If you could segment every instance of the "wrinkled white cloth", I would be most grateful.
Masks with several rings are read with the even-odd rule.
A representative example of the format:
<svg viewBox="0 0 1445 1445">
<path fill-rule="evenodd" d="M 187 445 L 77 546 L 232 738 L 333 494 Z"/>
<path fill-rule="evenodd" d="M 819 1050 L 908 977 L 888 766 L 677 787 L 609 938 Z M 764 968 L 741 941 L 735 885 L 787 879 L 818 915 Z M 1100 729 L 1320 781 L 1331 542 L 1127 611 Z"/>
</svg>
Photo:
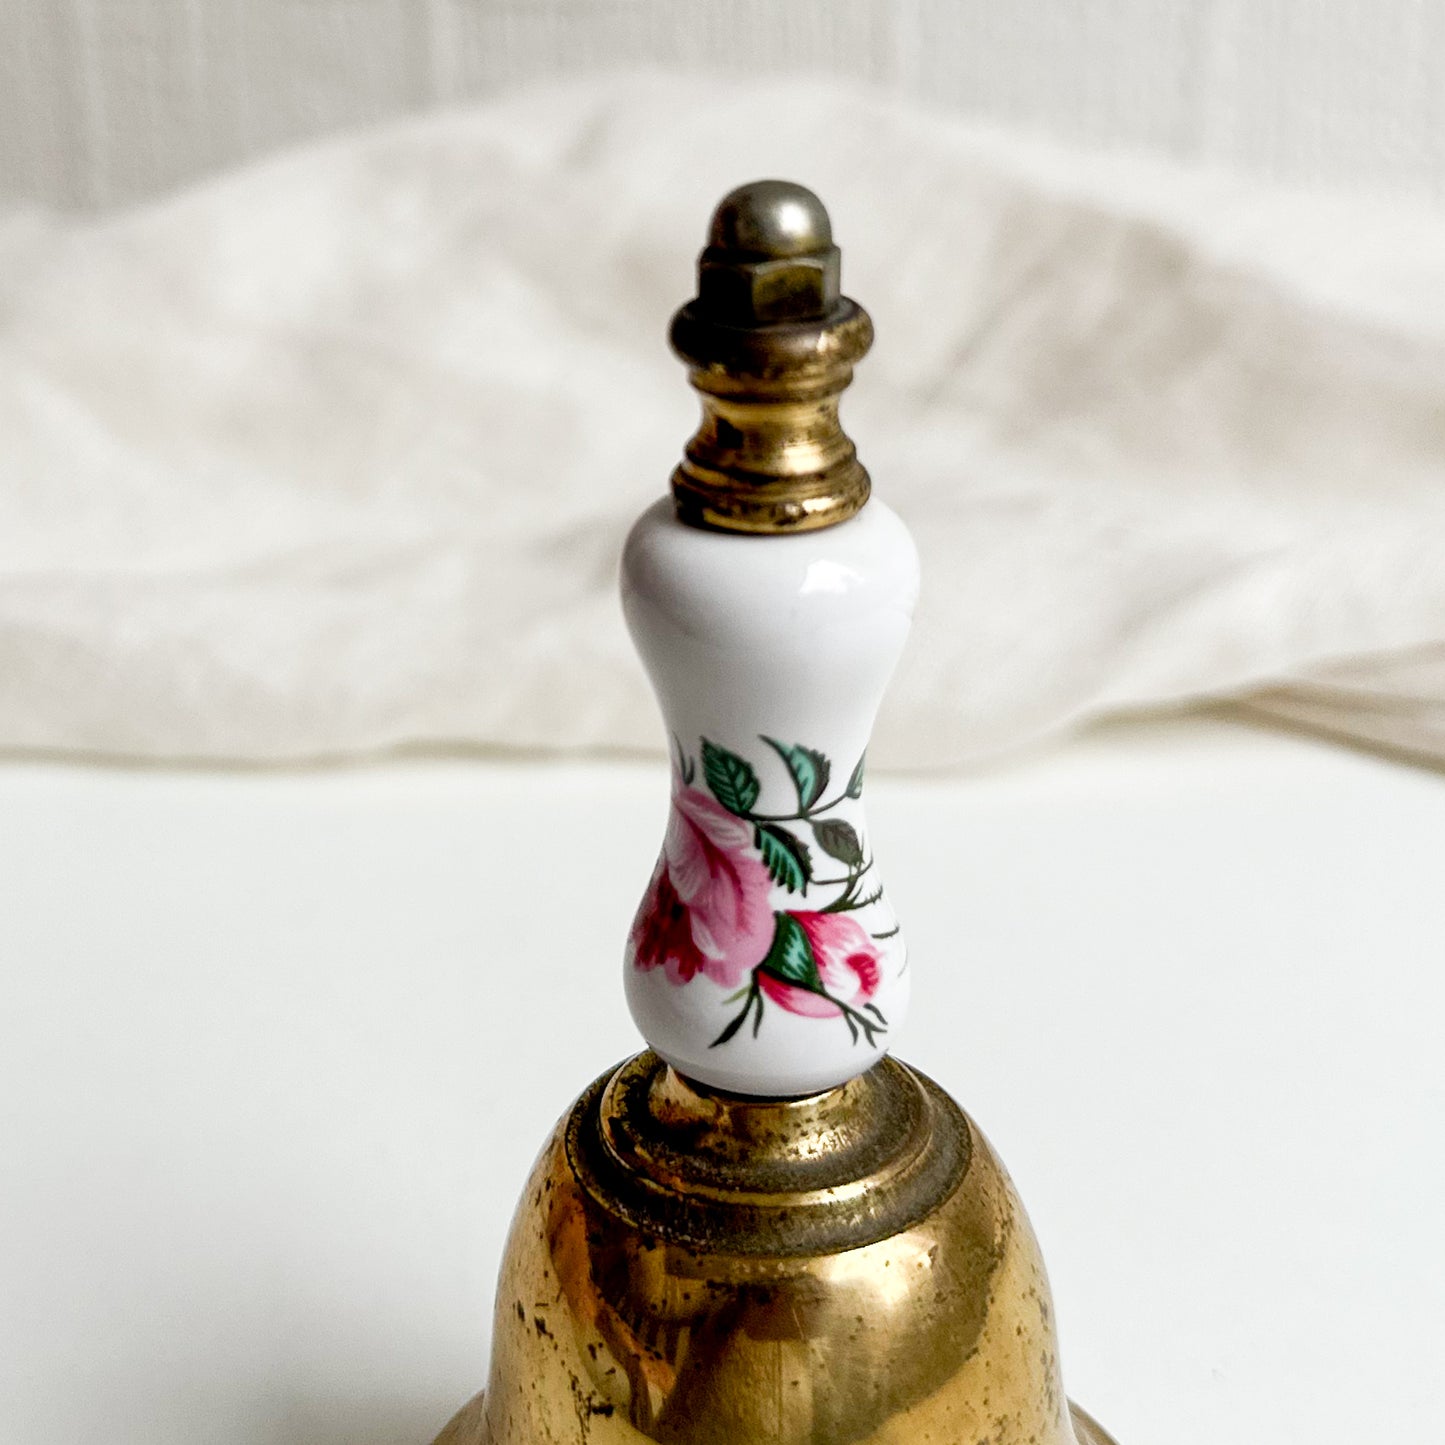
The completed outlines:
<svg viewBox="0 0 1445 1445">
<path fill-rule="evenodd" d="M 873 312 L 879 338 L 843 408 L 877 488 L 916 530 L 926 573 L 916 632 L 881 719 L 874 760 L 890 766 L 956 765 L 1112 713 L 1234 698 L 1309 726 L 1429 757 L 1445 756 L 1445 220 L 1404 204 L 1313 198 L 1134 161 L 1075 157 L 821 83 L 746 86 L 631 76 L 564 86 L 300 150 L 130 214 L 90 221 L 12 214 L 0 227 L 0 746 L 153 758 L 299 760 L 403 745 L 615 750 L 661 746 L 661 730 L 614 601 L 616 560 L 629 519 L 662 490 L 697 409 L 664 336 L 670 312 L 687 297 L 711 205 L 736 182 L 776 173 L 811 184 L 831 207 L 848 290 Z"/>
</svg>

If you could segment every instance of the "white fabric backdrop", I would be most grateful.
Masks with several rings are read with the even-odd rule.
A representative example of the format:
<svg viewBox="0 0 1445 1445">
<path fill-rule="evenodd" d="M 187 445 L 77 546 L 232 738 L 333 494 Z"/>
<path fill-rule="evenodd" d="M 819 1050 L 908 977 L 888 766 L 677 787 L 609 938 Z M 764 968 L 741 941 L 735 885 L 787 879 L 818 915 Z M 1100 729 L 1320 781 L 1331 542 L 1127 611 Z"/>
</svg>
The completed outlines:
<svg viewBox="0 0 1445 1445">
<path fill-rule="evenodd" d="M 613 601 L 615 562 L 627 521 L 663 487 L 695 410 L 663 339 L 716 197 L 738 181 L 778 173 L 812 184 L 831 205 L 848 289 L 874 313 L 880 338 L 843 410 L 878 489 L 915 526 L 925 559 L 925 603 L 874 752 L 883 765 L 955 765 L 1105 714 L 1249 694 L 1275 713 L 1426 756 L 1445 752 L 1445 221 L 1024 146 L 833 86 L 761 85 L 700 99 L 687 83 L 638 78 L 561 88 L 304 150 L 133 214 L 90 224 L 23 215 L 0 227 L 0 746 L 150 757 L 291 760 L 410 744 L 625 750 L 655 745 L 659 727 Z"/>
</svg>

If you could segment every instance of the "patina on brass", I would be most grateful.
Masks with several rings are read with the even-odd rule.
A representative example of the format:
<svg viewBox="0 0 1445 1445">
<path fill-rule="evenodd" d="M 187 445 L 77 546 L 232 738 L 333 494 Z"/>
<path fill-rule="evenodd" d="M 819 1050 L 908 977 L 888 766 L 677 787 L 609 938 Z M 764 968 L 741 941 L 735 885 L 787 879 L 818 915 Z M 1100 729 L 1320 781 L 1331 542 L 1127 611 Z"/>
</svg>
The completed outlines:
<svg viewBox="0 0 1445 1445">
<path fill-rule="evenodd" d="M 1061 1385 L 1049 1288 L 1033 1234 L 1010 1181 L 982 1134 L 942 1090 L 892 1058 L 832 1092 L 800 1100 L 745 1099 L 703 1090 L 647 1052 L 593 1083 L 562 1122 L 540 1156 L 513 1224 L 497 1293 L 490 1387 L 447 1428 L 437 1445 L 639 1445 L 645 1441 L 706 1445 L 1107 1445 L 1108 1437 L 1067 1403 Z"/>
<path fill-rule="evenodd" d="M 840 258 L 826 210 L 813 192 L 792 183 L 765 179 L 736 189 L 718 205 L 698 267 L 698 296 L 676 313 L 671 330 L 672 346 L 689 365 L 691 382 L 703 400 L 703 419 L 671 481 L 678 513 L 689 525 L 751 533 L 787 533 L 833 525 L 854 515 L 869 498 L 870 481 L 838 419 L 839 397 L 873 339 L 868 313 L 840 293 Z"/>
</svg>

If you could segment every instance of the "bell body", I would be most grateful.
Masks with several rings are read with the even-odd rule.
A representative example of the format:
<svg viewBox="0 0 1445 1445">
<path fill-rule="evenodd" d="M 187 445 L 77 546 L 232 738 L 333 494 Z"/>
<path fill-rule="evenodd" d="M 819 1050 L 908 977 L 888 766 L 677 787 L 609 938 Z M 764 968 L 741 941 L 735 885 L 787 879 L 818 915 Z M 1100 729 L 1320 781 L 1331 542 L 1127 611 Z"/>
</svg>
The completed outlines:
<svg viewBox="0 0 1445 1445">
<path fill-rule="evenodd" d="M 840 525 L 786 536 L 738 535 L 684 525 L 668 498 L 647 511 L 632 530 L 622 561 L 622 595 L 627 621 L 652 680 L 673 745 L 672 801 L 664 845 L 627 942 L 625 971 L 627 999 L 638 1028 L 654 1050 L 686 1075 L 714 1087 L 752 1095 L 793 1096 L 826 1090 L 869 1068 L 888 1048 L 906 1013 L 910 981 L 905 943 L 872 854 L 863 801 L 864 758 L 876 711 L 908 633 L 919 580 L 916 547 L 901 520 L 877 500 Z"/>
<path fill-rule="evenodd" d="M 1049 1290 L 1037 1245 L 1013 1186 L 987 1141 L 945 1094 L 892 1060 L 830 1096 L 797 1102 L 719 1100 L 693 1088 L 648 1054 L 589 1089 L 547 1143 L 529 1181 L 508 1244 L 497 1295 L 491 1379 L 485 1397 L 459 1418 L 446 1445 L 539 1445 L 545 1441 L 598 1445 L 920 1445 L 1089 1445 L 1103 1438 L 1073 1419 L 1061 1383 Z M 855 1188 L 851 1206 L 835 1181 L 852 1175 Z"/>
</svg>

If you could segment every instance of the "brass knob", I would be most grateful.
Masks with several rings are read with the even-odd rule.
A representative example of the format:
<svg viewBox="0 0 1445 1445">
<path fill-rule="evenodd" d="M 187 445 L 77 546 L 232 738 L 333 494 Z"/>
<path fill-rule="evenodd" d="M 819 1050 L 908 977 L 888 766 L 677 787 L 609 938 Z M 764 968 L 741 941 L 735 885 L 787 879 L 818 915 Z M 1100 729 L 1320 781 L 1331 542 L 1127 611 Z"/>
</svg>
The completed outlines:
<svg viewBox="0 0 1445 1445">
<path fill-rule="evenodd" d="M 838 399 L 872 340 L 872 324 L 865 311 L 840 291 L 841 260 L 826 209 L 810 190 L 793 182 L 760 179 L 731 191 L 716 208 L 698 264 L 698 295 L 676 314 L 671 329 L 672 346 L 690 367 L 690 381 L 703 399 L 703 419 L 671 481 L 679 517 L 691 526 L 751 533 L 787 533 L 834 525 L 854 515 L 868 500 L 870 481 L 838 419 Z"/>
<path fill-rule="evenodd" d="M 800 184 L 777 180 L 761 180 L 739 187 L 723 199 L 713 215 L 707 246 L 699 259 L 698 307 L 716 320 L 736 327 L 824 317 L 840 300 L 840 252 L 833 242 L 829 217 L 819 198 Z"/>
</svg>

